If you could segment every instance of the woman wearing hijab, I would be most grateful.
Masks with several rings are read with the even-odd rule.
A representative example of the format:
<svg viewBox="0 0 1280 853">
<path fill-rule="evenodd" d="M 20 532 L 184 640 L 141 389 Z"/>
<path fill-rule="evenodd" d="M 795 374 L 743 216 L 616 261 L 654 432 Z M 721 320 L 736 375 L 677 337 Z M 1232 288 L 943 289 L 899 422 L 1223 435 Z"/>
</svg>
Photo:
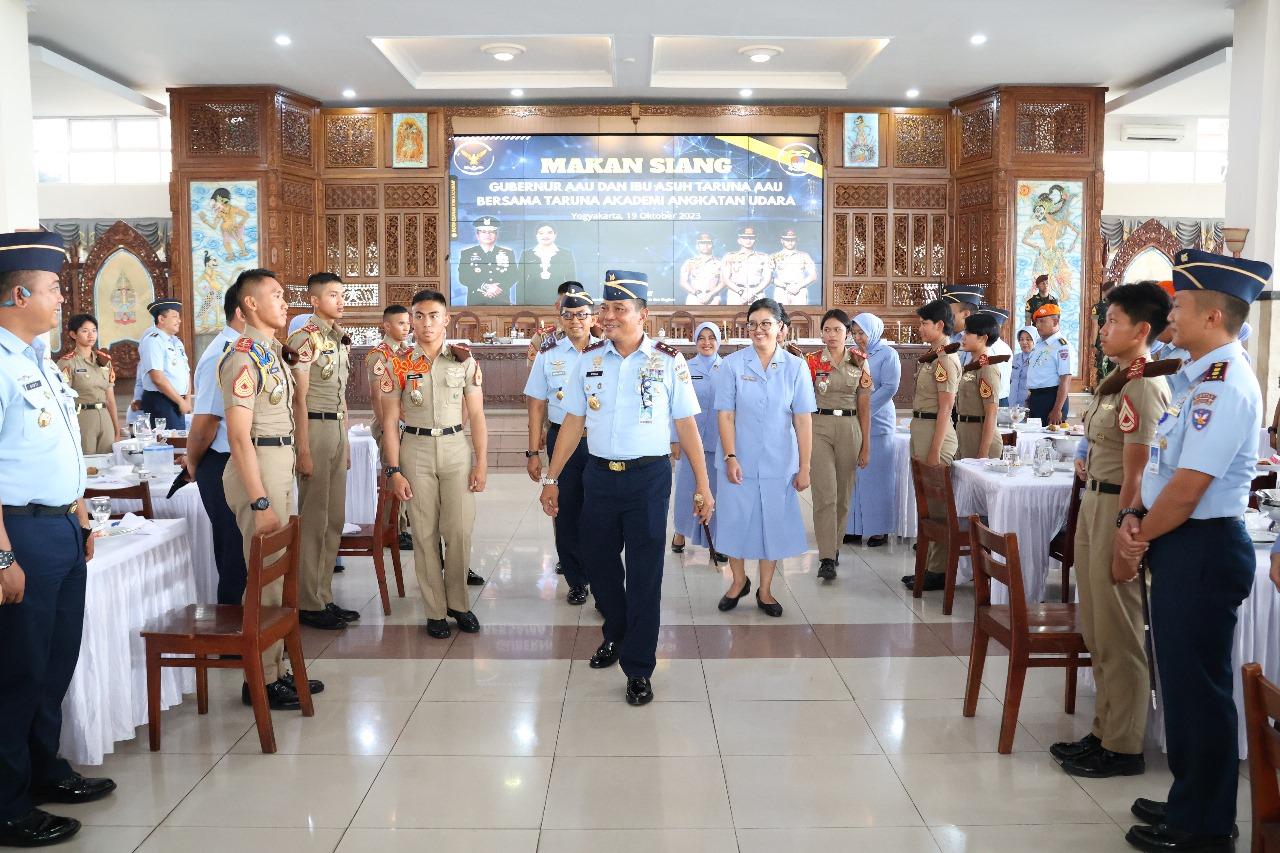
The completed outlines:
<svg viewBox="0 0 1280 853">
<path fill-rule="evenodd" d="M 865 353 L 872 378 L 870 401 L 870 437 L 864 436 L 864 446 L 869 442 L 870 454 L 867 466 L 858 472 L 857 484 L 853 487 L 845 540 L 855 542 L 865 540 L 869 547 L 884 546 L 894 523 L 893 502 L 885 497 L 894 493 L 897 487 L 893 461 L 892 441 L 896 418 L 894 399 L 901 381 L 901 365 L 896 351 L 883 339 L 884 322 L 873 314 L 864 312 L 853 318 L 852 333 L 855 345 Z"/>
<path fill-rule="evenodd" d="M 1009 401 L 1010 406 L 1026 406 L 1028 394 L 1027 371 L 1030 353 L 1034 345 L 1037 333 L 1034 326 L 1025 326 L 1017 332 L 1017 342 L 1019 350 L 1013 354 L 1012 359 Z"/>
<path fill-rule="evenodd" d="M 714 470 L 719 443 L 719 434 L 714 404 L 715 396 L 714 381 L 722 360 L 718 353 L 721 341 L 719 328 L 711 322 L 703 322 L 696 328 L 694 336 L 697 352 L 688 362 L 690 377 L 701 410 L 695 419 L 702 442 L 708 471 Z M 673 425 L 671 452 L 677 463 L 675 498 L 673 508 L 675 533 L 670 548 L 675 553 L 682 553 L 688 541 L 700 547 L 710 547 L 702 525 L 693 513 L 694 474 L 688 459 L 683 458 Z M 726 559 L 723 555 L 714 552 L 711 556 L 714 563 Z M 717 491 L 717 480 L 713 479 L 711 485 L 713 497 Z"/>
</svg>

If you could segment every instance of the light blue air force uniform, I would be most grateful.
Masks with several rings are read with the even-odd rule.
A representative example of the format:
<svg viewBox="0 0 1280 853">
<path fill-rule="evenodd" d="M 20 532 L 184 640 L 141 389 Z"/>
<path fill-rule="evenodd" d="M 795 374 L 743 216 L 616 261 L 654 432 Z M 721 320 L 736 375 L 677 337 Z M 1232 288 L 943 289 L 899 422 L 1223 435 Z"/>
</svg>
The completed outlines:
<svg viewBox="0 0 1280 853">
<path fill-rule="evenodd" d="M 1156 341 L 1151 348 L 1151 360 L 1180 359 L 1185 363 L 1191 360 L 1187 350 L 1172 344 Z M 1187 386 L 1187 379 L 1184 372 L 1180 371 L 1167 377 L 1170 389 L 1171 399 L 1175 399 Z"/>
<path fill-rule="evenodd" d="M 224 327 L 217 337 L 208 345 L 198 361 L 195 371 L 195 398 L 193 408 L 193 415 L 212 415 L 219 419 L 217 432 L 209 448 L 221 453 L 230 453 L 226 429 L 224 409 L 220 386 L 217 380 L 217 366 L 223 354 L 234 345 L 241 335 L 230 327 Z"/>
<path fill-rule="evenodd" d="M 720 355 L 705 356 L 697 353 L 688 362 L 692 384 L 701 411 L 695 418 L 703 448 L 706 467 L 709 474 L 714 471 L 719 443 L 718 417 L 715 408 L 715 380 L 723 360 Z M 673 510 L 674 530 L 693 544 L 702 547 L 709 547 L 701 524 L 693 513 L 692 497 L 696 486 L 693 470 L 688 457 L 682 454 L 677 466 Z M 709 476 L 712 495 L 718 495 L 718 478 Z M 673 423 L 671 435 L 671 443 L 679 442 Z"/>
<path fill-rule="evenodd" d="M 563 401 L 557 397 L 557 393 L 565 389 L 575 375 L 582 354 L 562 332 L 558 334 L 554 347 L 539 350 L 532 366 L 523 392 L 526 396 L 545 401 L 548 407 L 548 417 L 551 423 L 559 425 L 563 423 L 565 415 Z M 597 338 L 591 336 L 588 346 L 597 342 Z"/>
<path fill-rule="evenodd" d="M 190 392 L 190 368 L 186 353 L 180 338 L 166 334 L 154 326 L 143 334 L 139 346 L 139 362 L 138 371 L 142 378 L 142 390 L 157 392 L 161 391 L 150 377 L 150 370 L 158 370 L 162 372 L 179 395 L 184 396 Z"/>
<path fill-rule="evenodd" d="M 724 457 L 717 459 L 718 490 L 715 534 L 717 549 L 730 556 L 745 559 L 776 560 L 805 553 L 807 538 L 793 479 L 799 468 L 798 447 L 792 415 L 815 412 L 817 406 L 807 362 L 778 347 L 767 367 L 762 365 L 754 347 L 746 347 L 724 358 L 715 383 L 715 409 L 735 413 L 735 454 L 745 479 L 739 486 L 728 482 Z"/>
<path fill-rule="evenodd" d="M 76 394 L 65 381 L 54 363 L 49 360 L 46 345 L 37 337 L 29 346 L 7 329 L 0 328 L 0 504 L 21 506 L 34 503 L 53 507 L 69 505 L 82 496 L 86 483 L 75 403 Z"/>
<path fill-rule="evenodd" d="M 894 531 L 895 505 L 891 498 L 898 487 L 894 463 L 893 440 L 896 424 L 896 408 L 893 399 L 899 389 L 901 378 L 901 363 L 896 350 L 886 341 L 880 340 L 868 350 L 868 365 L 874 380 L 870 399 L 871 411 L 870 459 L 867 467 L 858 471 L 853 490 L 846 532 L 866 537 L 889 534 Z"/>
<path fill-rule="evenodd" d="M 1027 386 L 1029 390 L 1057 387 L 1061 376 L 1072 374 L 1071 364 L 1073 349 L 1068 340 L 1060 332 L 1056 332 L 1048 338 L 1038 338 L 1029 354 L 1026 375 Z"/>
</svg>

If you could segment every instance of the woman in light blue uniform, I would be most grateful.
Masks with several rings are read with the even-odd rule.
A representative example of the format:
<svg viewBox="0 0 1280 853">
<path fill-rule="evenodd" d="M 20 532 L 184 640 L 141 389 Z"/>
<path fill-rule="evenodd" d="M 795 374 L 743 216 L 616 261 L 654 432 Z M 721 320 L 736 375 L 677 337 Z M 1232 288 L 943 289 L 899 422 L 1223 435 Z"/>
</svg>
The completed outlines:
<svg viewBox="0 0 1280 853">
<path fill-rule="evenodd" d="M 719 328 L 710 322 L 703 322 L 696 328 L 694 336 L 697 352 L 688 362 L 691 380 L 701 411 L 695 418 L 705 455 L 708 472 L 714 470 L 719 443 L 719 436 L 714 402 L 715 398 L 714 380 L 722 361 L 718 351 L 721 341 Z M 694 474 L 688 459 L 683 458 L 673 424 L 671 452 L 677 462 L 675 496 L 673 507 L 675 534 L 670 549 L 676 553 L 683 553 L 687 542 L 702 547 L 710 547 L 699 521 L 693 513 Z M 717 491 L 717 483 L 714 478 L 710 483 L 713 496 Z M 713 554 L 712 559 L 718 561 L 723 559 L 723 555 Z"/>
<path fill-rule="evenodd" d="M 846 531 L 846 541 L 857 542 L 866 537 L 866 544 L 871 547 L 883 546 L 894 525 L 894 504 L 886 496 L 894 494 L 895 483 L 892 442 L 897 412 L 893 400 L 898 390 L 901 377 L 901 365 L 896 351 L 883 338 L 884 322 L 873 314 L 863 312 L 853 319 L 852 333 L 855 345 L 866 353 L 873 382 L 871 397 L 870 462 L 858 474 L 858 479 L 852 491 L 852 500 Z"/>
<path fill-rule="evenodd" d="M 715 539 L 719 548 L 729 555 L 733 582 L 718 604 L 721 611 L 732 610 L 751 588 L 743 562 L 748 559 L 759 560 L 759 588 L 756 593 L 758 607 L 770 616 L 781 617 L 783 610 L 769 590 L 778 559 L 804 554 L 808 546 L 797 494 L 809 487 L 813 415 L 817 405 L 806 361 L 786 351 L 777 341 L 784 311 L 775 300 L 764 298 L 750 304 L 747 328 L 753 345 L 723 358 L 715 383 L 715 398 L 720 438 Z"/>
<path fill-rule="evenodd" d="M 1020 329 L 1017 334 L 1017 342 L 1019 349 L 1012 354 L 1011 367 L 1010 389 L 1008 401 L 1010 406 L 1026 406 L 1028 394 L 1027 373 L 1030 353 L 1037 339 L 1035 326 L 1027 326 Z"/>
</svg>

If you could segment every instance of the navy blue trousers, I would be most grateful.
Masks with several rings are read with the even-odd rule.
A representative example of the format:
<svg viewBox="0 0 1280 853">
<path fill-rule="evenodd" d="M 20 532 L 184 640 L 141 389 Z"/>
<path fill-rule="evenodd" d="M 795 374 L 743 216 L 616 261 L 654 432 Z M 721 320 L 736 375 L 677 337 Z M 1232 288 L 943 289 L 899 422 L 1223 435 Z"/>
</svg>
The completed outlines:
<svg viewBox="0 0 1280 853">
<path fill-rule="evenodd" d="M 30 787 L 59 782 L 73 774 L 71 766 L 57 755 L 62 723 L 61 706 L 79 657 L 84 613 L 86 569 L 80 524 L 74 515 L 33 517 L 5 514 L 4 523 L 17 560 L 26 576 L 24 601 L 0 606 L 0 822 L 20 816 L 31 810 Z"/>
<path fill-rule="evenodd" d="M 1168 763 L 1174 779 L 1168 795 L 1167 824 L 1185 832 L 1219 835 L 1230 834 L 1235 817 L 1238 774 L 1238 716 L 1233 699 L 1232 649 L 1238 606 L 1251 591 L 1256 563 L 1253 546 L 1240 519 L 1205 525 L 1185 524 L 1152 542 L 1148 554 L 1151 577 L 1151 613 L 1154 647 L 1163 700 Z"/>
<path fill-rule="evenodd" d="M 144 391 L 141 400 L 141 410 L 151 416 L 153 427 L 157 418 L 166 418 L 166 429 L 185 429 L 185 417 L 180 411 L 178 406 L 162 393 L 155 391 Z"/>
<path fill-rule="evenodd" d="M 590 554 L 589 576 L 594 597 L 604 617 L 603 640 L 619 644 L 621 668 L 628 677 L 651 677 L 656 661 L 665 539 L 671 488 L 671 465 L 660 460 L 638 468 L 614 473 L 589 457 L 584 472 L 584 502 L 580 518 L 581 553 Z"/>
<path fill-rule="evenodd" d="M 223 484 L 223 473 L 230 459 L 230 454 L 207 450 L 196 469 L 196 477 L 202 503 L 211 523 L 214 546 L 214 561 L 218 573 L 217 604 L 241 605 L 246 584 L 247 571 L 244 556 L 242 538 L 235 516 L 227 504 Z"/>
<path fill-rule="evenodd" d="M 559 475 L 559 511 L 553 522 L 556 550 L 567 583 L 571 586 L 584 586 L 589 584 L 589 578 L 583 557 L 580 540 L 580 516 L 583 505 L 583 475 L 588 456 L 587 443 L 584 436 Z M 547 448 L 548 460 L 553 456 L 560 427 L 551 423 L 547 436 Z"/>
<path fill-rule="evenodd" d="M 1029 418 L 1040 418 L 1043 426 L 1049 426 L 1049 415 L 1057 396 L 1058 390 L 1057 386 L 1029 390 L 1027 405 Z M 1069 400 L 1064 400 L 1062 411 L 1064 422 L 1068 414 Z"/>
</svg>

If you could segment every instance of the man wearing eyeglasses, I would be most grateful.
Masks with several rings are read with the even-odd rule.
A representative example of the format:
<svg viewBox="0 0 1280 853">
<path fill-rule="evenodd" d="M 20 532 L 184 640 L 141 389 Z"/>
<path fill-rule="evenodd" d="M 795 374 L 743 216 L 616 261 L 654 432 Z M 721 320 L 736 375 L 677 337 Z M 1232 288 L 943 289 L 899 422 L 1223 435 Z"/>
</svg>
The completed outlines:
<svg viewBox="0 0 1280 853">
<path fill-rule="evenodd" d="M 563 404 L 566 384 L 574 373 L 582 351 L 597 340 L 591 333 L 594 306 L 591 297 L 579 289 L 560 296 L 561 332 L 548 336 L 541 346 L 532 366 L 524 391 L 527 399 L 528 427 L 527 471 L 533 482 L 540 482 L 542 475 L 541 446 L 543 442 L 544 422 L 549 418 L 545 441 L 548 457 L 554 455 L 559 431 L 565 416 Z M 559 565 L 569 586 L 566 601 L 572 605 L 582 605 L 587 601 L 589 593 L 588 573 L 579 546 L 578 529 L 583 500 L 582 476 L 587 459 L 587 442 L 583 436 L 560 475 L 560 512 L 553 521 Z"/>
</svg>

